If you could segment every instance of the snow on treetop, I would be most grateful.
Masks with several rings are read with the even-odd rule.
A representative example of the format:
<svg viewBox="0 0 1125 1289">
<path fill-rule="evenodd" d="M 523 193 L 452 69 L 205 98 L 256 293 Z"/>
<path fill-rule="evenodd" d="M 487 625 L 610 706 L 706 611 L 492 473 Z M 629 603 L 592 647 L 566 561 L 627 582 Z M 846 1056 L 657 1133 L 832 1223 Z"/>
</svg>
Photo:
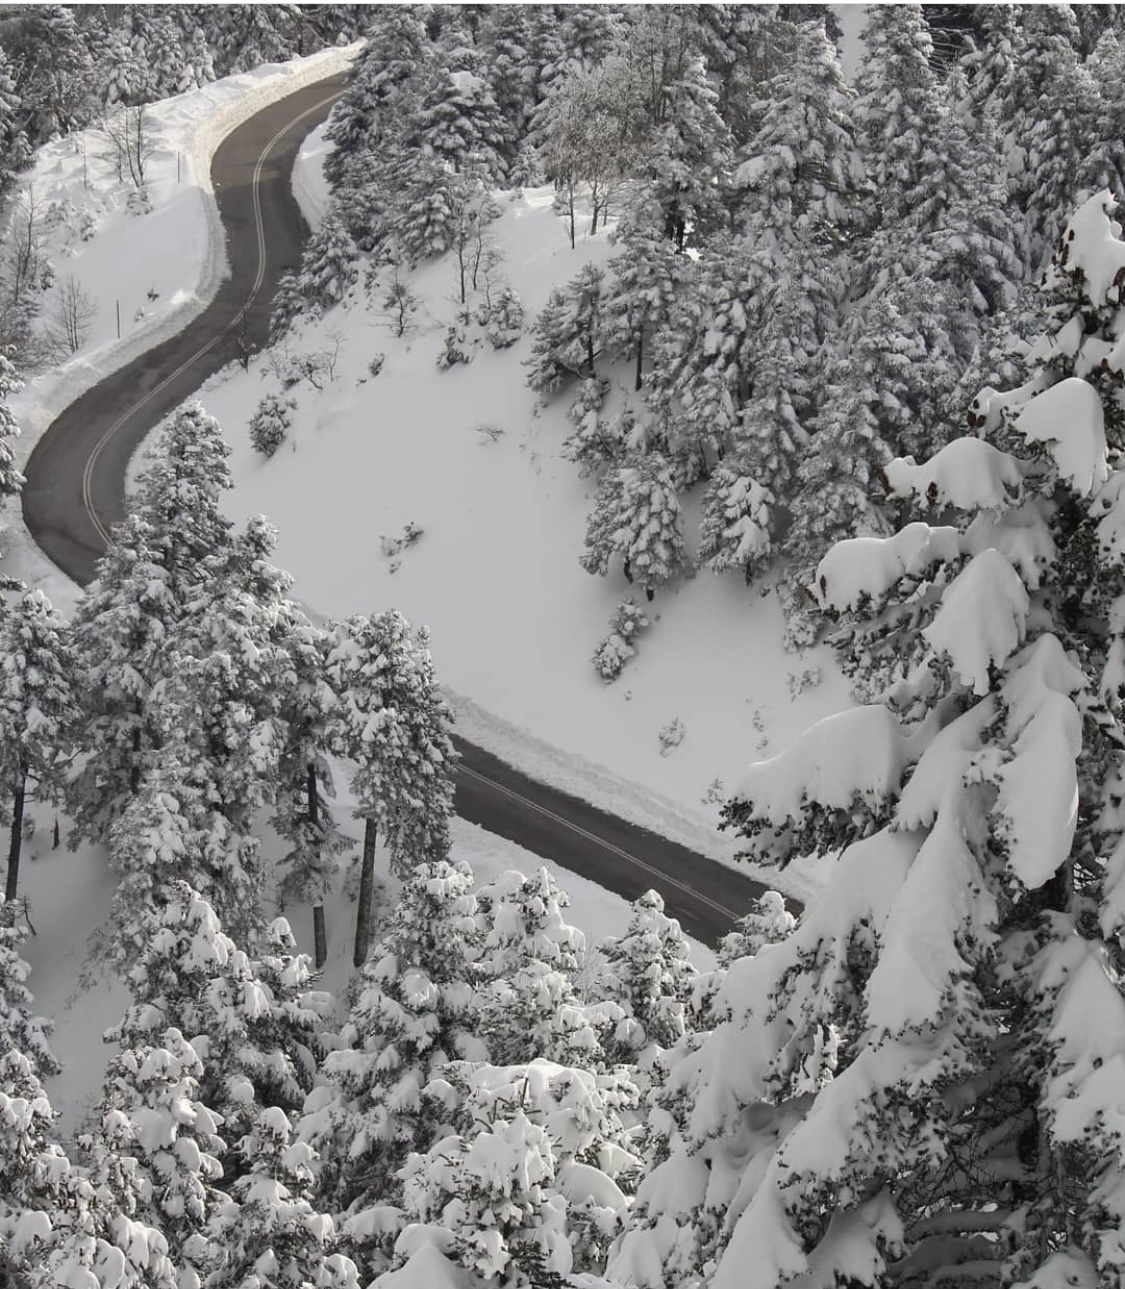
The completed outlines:
<svg viewBox="0 0 1125 1289">
<path fill-rule="evenodd" d="M 997 905 L 985 886 L 977 862 L 965 842 L 963 829 L 952 800 L 941 810 L 894 901 L 881 935 L 882 951 L 866 986 L 867 1020 L 872 1027 L 889 1035 L 938 1023 L 948 1005 L 950 982 L 970 970 L 958 951 L 962 927 L 971 923 L 978 939 L 997 916 Z"/>
<path fill-rule="evenodd" d="M 372 1289 L 473 1289 L 481 1283 L 478 1277 L 449 1260 L 437 1245 L 428 1238 L 420 1242 L 405 1265 L 396 1270 L 383 1273 L 373 1283 Z M 410 1233 L 429 1235 L 439 1229 L 429 1224 L 413 1224 L 406 1228 L 395 1249 L 398 1254 L 405 1237 Z"/>
<path fill-rule="evenodd" d="M 883 469 L 892 497 L 914 497 L 924 506 L 941 508 L 949 505 L 961 510 L 1003 510 L 1018 502 L 1022 491 L 1023 473 L 1022 462 L 981 439 L 965 436 L 955 440 L 921 465 L 916 464 L 913 457 L 899 458 L 888 463 Z"/>
<path fill-rule="evenodd" d="M 874 704 L 826 717 L 807 729 L 787 750 L 749 767 L 738 786 L 736 795 L 751 802 L 754 817 L 778 826 L 802 817 L 811 801 L 830 808 L 848 808 L 858 796 L 873 805 L 887 800 L 896 789 L 910 757 L 912 743 L 893 714 L 883 704 Z"/>
<path fill-rule="evenodd" d="M 837 542 L 818 564 L 815 592 L 820 606 L 840 611 L 856 608 L 865 597 L 880 599 L 905 575 L 918 576 L 937 563 L 958 558 L 961 553 L 961 536 L 954 527 L 932 527 L 920 521 L 909 524 L 893 536 L 886 538 L 859 537 Z"/>
<path fill-rule="evenodd" d="M 980 696 L 989 693 L 990 668 L 1003 663 L 1022 642 L 1030 603 L 1024 584 L 1007 559 L 994 548 L 978 553 L 945 590 L 937 614 L 922 635 L 935 650 L 948 656 L 961 680 Z"/>
<path fill-rule="evenodd" d="M 1125 1136 L 1125 1104 L 1120 1093 L 1125 1080 L 1125 1006 L 1116 986 L 1108 976 L 1104 948 L 1073 934 L 1053 944 L 1039 961 L 1040 983 L 1045 992 L 1058 990 L 1049 1037 L 1055 1055 L 1053 1073 L 1046 1094 L 1053 1113 L 1052 1135 L 1058 1140 L 1085 1144 L 1093 1133 Z"/>
<path fill-rule="evenodd" d="M 1086 299 L 1095 308 L 1120 304 L 1122 288 L 1125 283 L 1125 244 L 1121 240 L 1121 227 L 1110 215 L 1118 205 L 1108 189 L 1103 189 L 1084 202 L 1071 219 L 1061 241 L 1061 247 L 1044 276 L 1044 286 L 1048 289 L 1068 286 L 1063 277 L 1079 272 Z"/>
<path fill-rule="evenodd" d="M 1030 443 L 1042 442 L 1048 445 L 1060 475 L 1083 497 L 1095 492 L 1106 480 L 1109 474 L 1102 402 L 1099 393 L 1090 383 L 1077 377 L 1070 377 L 1035 395 L 1024 407 L 1015 420 L 1015 429 Z"/>
</svg>

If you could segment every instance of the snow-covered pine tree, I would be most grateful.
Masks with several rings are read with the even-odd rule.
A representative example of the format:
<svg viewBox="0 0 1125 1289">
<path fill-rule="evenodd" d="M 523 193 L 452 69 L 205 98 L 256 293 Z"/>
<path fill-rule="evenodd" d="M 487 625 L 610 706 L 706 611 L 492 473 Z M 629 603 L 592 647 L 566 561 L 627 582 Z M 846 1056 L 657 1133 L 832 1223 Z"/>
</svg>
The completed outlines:
<svg viewBox="0 0 1125 1289">
<path fill-rule="evenodd" d="M 254 1162 L 239 1147 L 261 1108 L 278 1107 L 288 1116 L 297 1113 L 313 1084 L 319 1047 L 318 1031 L 332 1002 L 326 994 L 311 990 L 307 957 L 296 954 L 288 924 L 281 918 L 271 926 L 261 960 L 251 960 L 225 935 L 212 907 L 184 882 L 173 882 L 164 890 L 162 902 L 143 924 L 143 952 L 125 973 L 134 1001 L 121 1022 L 106 1037 L 128 1049 L 158 1042 L 163 1031 L 174 1026 L 198 1053 L 203 1066 L 197 1077 L 200 1098 L 222 1117 L 228 1148 L 228 1176 L 238 1176 Z"/>
<path fill-rule="evenodd" d="M 337 208 L 330 205 L 319 228 L 310 237 L 302 254 L 298 283 L 300 292 L 319 315 L 343 300 L 349 289 L 358 279 L 358 250 Z"/>
<path fill-rule="evenodd" d="M 756 900 L 750 911 L 736 921 L 734 930 L 723 936 L 719 943 L 716 955 L 720 968 L 726 969 L 739 959 L 756 955 L 764 946 L 779 943 L 787 938 L 797 926 L 797 918 L 786 908 L 785 897 L 778 891 L 769 890 Z"/>
<path fill-rule="evenodd" d="M 222 1120 L 199 1099 L 199 1081 L 204 1072 L 200 1057 L 177 1029 L 169 1028 L 149 1043 L 122 1050 L 108 1066 L 101 1104 L 101 1130 L 84 1143 L 92 1154 L 110 1199 L 125 1212 L 163 1233 L 173 1262 L 181 1268 L 181 1277 L 206 1271 L 219 1253 L 207 1235 L 210 1218 L 224 1198 L 214 1184 L 222 1177 L 225 1143 L 218 1134 Z"/>
<path fill-rule="evenodd" d="M 463 65 L 457 57 L 463 50 L 455 50 L 443 69 L 436 71 L 421 102 L 417 120 L 417 138 L 422 149 L 454 171 L 469 169 L 479 172 L 489 184 L 498 185 L 506 180 L 508 165 L 515 155 L 514 140 L 509 136 L 506 123 L 486 80 Z"/>
<path fill-rule="evenodd" d="M 623 1008 L 612 1002 L 581 1003 L 574 980 L 585 966 L 585 936 L 565 920 L 563 911 L 571 902 L 545 867 L 530 876 L 511 870 L 478 892 L 478 921 L 485 938 L 478 968 L 484 982 L 479 999 L 480 1019 L 478 1031 L 486 1041 L 492 1062 L 506 1064 L 543 1058 L 564 1064 L 593 1069 L 603 1057 L 602 1042 L 624 1018 Z"/>
<path fill-rule="evenodd" d="M 690 259 L 677 253 L 673 243 L 664 234 L 662 209 L 654 198 L 633 203 L 612 235 L 621 248 L 609 263 L 610 275 L 603 289 L 601 303 L 601 322 L 605 345 L 611 352 L 632 357 L 634 364 L 634 388 L 639 391 L 643 385 L 644 365 L 652 335 L 669 321 L 676 298 L 692 271 Z"/>
<path fill-rule="evenodd" d="M 423 1102 L 422 1091 L 453 1059 L 486 1060 L 489 1051 L 478 1034 L 475 958 L 480 948 L 472 874 L 467 865 L 441 861 L 418 864 L 405 882 L 388 928 L 361 972 L 358 995 L 337 1047 L 325 1058 L 320 1085 L 309 1095 L 299 1126 L 300 1138 L 312 1143 L 321 1154 L 320 1188 L 336 1212 L 347 1208 L 360 1215 L 371 1207 L 393 1202 L 399 1191 L 396 1174 L 412 1150 L 424 1151 L 432 1144 L 436 1122 L 433 1109 Z"/>
<path fill-rule="evenodd" d="M 797 26 L 795 55 L 769 84 L 761 123 L 752 140 L 737 155 L 731 184 L 738 198 L 737 220 L 741 223 L 766 223 L 784 238 L 790 230 L 801 230 L 833 243 L 862 222 L 866 193 L 864 161 L 855 133 L 855 94 L 843 77 L 838 53 L 827 37 L 821 21 L 806 21 Z"/>
<path fill-rule="evenodd" d="M 196 401 L 180 409 L 161 431 L 152 450 L 146 454 L 147 468 L 139 475 L 129 511 L 149 523 L 152 551 L 163 568 L 168 589 L 178 604 L 186 604 L 202 580 L 204 561 L 220 554 L 229 546 L 232 523 L 222 513 L 218 502 L 222 492 L 233 486 L 226 459 L 230 452 L 217 421 Z"/>
<path fill-rule="evenodd" d="M 70 735 L 72 744 L 82 749 L 67 791 L 67 811 L 77 835 L 95 844 L 102 843 L 132 800 L 154 759 L 158 736 L 149 707 L 153 689 L 166 674 L 170 661 L 168 642 L 175 635 L 184 606 L 171 591 L 151 524 L 134 514 L 113 530 L 111 544 L 97 564 L 97 577 L 80 600 L 73 619 L 71 636 L 76 665 L 76 691 L 81 697 L 81 718 Z"/>
<path fill-rule="evenodd" d="M 0 1052 L 17 1051 L 30 1063 L 34 1075 L 45 1077 L 58 1073 L 61 1067 L 49 1048 L 48 1037 L 53 1024 L 49 1021 L 30 1012 L 33 996 L 26 983 L 31 969 L 19 952 L 27 932 L 18 923 L 19 911 L 15 904 L 0 899 Z"/>
<path fill-rule="evenodd" d="M 251 1169 L 232 1183 L 228 1198 L 218 1205 L 205 1236 L 217 1253 L 206 1280 L 208 1289 L 246 1289 L 250 1286 L 274 1286 L 278 1289 L 359 1289 L 358 1269 L 349 1257 L 335 1250 L 338 1243 L 332 1218 L 316 1210 L 312 1204 L 314 1150 L 304 1142 L 291 1140 L 291 1123 L 282 1109 L 275 1106 L 261 1110 L 240 1147 Z"/>
<path fill-rule="evenodd" d="M 283 908 L 292 903 L 312 905 L 314 928 L 314 961 L 318 971 L 327 958 L 327 930 L 324 907 L 341 856 L 348 846 L 327 803 L 336 794 L 327 754 L 330 745 L 335 698 L 324 674 L 331 633 L 312 624 L 295 606 L 284 639 L 291 669 L 281 700 L 280 713 L 285 739 L 281 750 L 273 827 L 290 847 L 284 859 L 278 892 Z"/>
<path fill-rule="evenodd" d="M 812 726 L 787 752 L 751 767 L 724 813 L 758 864 L 782 865 L 797 854 L 824 854 L 828 879 L 786 940 L 731 965 L 716 998 L 718 1025 L 672 1069 L 659 1122 L 667 1156 L 640 1188 L 633 1224 L 611 1264 L 611 1275 L 649 1289 L 704 1276 L 709 1289 L 754 1289 L 805 1276 L 907 1285 L 957 1280 L 971 1264 L 979 1281 L 1025 1286 L 1115 1284 L 1125 1266 L 1115 1074 L 1125 1057 L 1125 999 L 1116 965 L 1125 921 L 1122 696 L 1125 691 L 1125 488 L 1120 463 L 1125 371 L 1118 342 L 1125 249 L 1107 192 L 1077 210 L 1046 277 L 1053 326 L 1031 353 L 1032 378 L 1012 391 L 983 390 L 972 407 L 970 432 L 922 464 L 900 459 L 884 467 L 893 494 L 943 523 L 912 522 L 889 539 L 841 542 L 819 564 L 817 598 L 837 619 L 836 646 L 880 699 Z"/>
<path fill-rule="evenodd" d="M 639 1063 L 645 1050 L 662 1049 L 672 1048 L 685 1033 L 684 1008 L 698 972 L 690 960 L 690 946 L 677 920 L 665 914 L 663 898 L 652 889 L 633 902 L 629 924 L 623 936 L 607 939 L 598 945 L 601 958 L 593 993 L 621 1004 L 627 1015 L 615 1034 L 608 1054 L 626 1063 Z"/>
<path fill-rule="evenodd" d="M 16 1289 L 37 1284 L 33 1279 L 52 1245 L 71 1165 L 59 1146 L 50 1141 L 55 1115 L 32 1061 L 16 1046 L 0 1040 L 0 1277 Z"/>
<path fill-rule="evenodd" d="M 595 264 L 587 264 L 567 286 L 552 288 L 545 306 L 534 324 L 531 352 L 524 364 L 528 371 L 527 384 L 544 396 L 554 393 L 567 379 L 574 377 L 582 379 L 596 377 L 595 360 L 602 346 L 601 301 L 604 272 Z"/>
<path fill-rule="evenodd" d="M 282 444 L 292 423 L 291 413 L 296 409 L 296 402 L 279 394 L 267 394 L 259 403 L 249 422 L 249 437 L 254 448 L 267 458 L 272 456 Z"/>
<path fill-rule="evenodd" d="M 729 132 L 717 109 L 718 96 L 710 85 L 702 59 L 697 56 L 687 61 L 679 77 L 666 87 L 658 125 L 640 166 L 640 180 L 661 212 L 664 236 L 682 253 L 688 241 L 697 246 L 710 227 L 722 223 L 721 193 L 728 177 L 732 148 Z"/>
<path fill-rule="evenodd" d="M 681 510 L 675 480 L 665 458 L 657 453 L 631 453 L 603 476 L 587 527 L 582 567 L 593 575 L 606 576 L 611 558 L 621 557 L 626 579 L 641 586 L 651 602 L 657 587 L 672 579 L 685 564 Z"/>
<path fill-rule="evenodd" d="M 26 593 L 14 603 L 0 604 L 0 789 L 11 806 L 11 823 L 5 897 L 13 903 L 19 894 L 19 874 L 26 798 L 43 801 L 57 799 L 63 785 L 68 738 L 78 719 L 76 670 L 67 627 L 41 591 Z"/>
<path fill-rule="evenodd" d="M 879 472 L 891 457 L 909 453 L 923 456 L 942 446 L 953 430 L 943 418 L 960 371 L 941 317 L 949 289 L 917 275 L 855 307 L 839 330 L 825 375 L 822 409 L 811 423 L 812 446 L 800 462 L 790 505 L 791 523 L 782 548 L 790 560 L 783 596 L 794 640 L 807 643 L 821 624 L 805 591 L 821 558 L 835 541 L 848 536 L 885 537 L 890 533 L 894 510 L 881 502 L 884 491 Z"/>
<path fill-rule="evenodd" d="M 15 464 L 15 456 L 11 440 L 19 436 L 20 430 L 8 404 L 8 399 L 24 387 L 8 355 L 0 351 L 0 502 L 19 494 L 25 481 Z"/>
<path fill-rule="evenodd" d="M 584 1277 L 582 1283 L 603 1270 L 608 1247 L 624 1221 L 640 1165 L 630 1127 L 640 1098 L 626 1066 L 602 1073 L 538 1059 L 507 1067 L 455 1061 L 424 1092 L 445 1125 L 430 1151 L 413 1155 L 403 1170 L 405 1199 L 399 1221 L 409 1231 L 411 1221 L 438 1222 L 442 1225 L 401 1238 L 396 1245 L 396 1261 L 415 1256 L 419 1240 L 435 1239 L 467 1268 L 486 1274 L 501 1267 L 499 1284 L 557 1285 L 547 1271 Z M 481 1203 L 481 1190 L 503 1193 L 516 1160 L 509 1152 L 521 1143 L 529 1144 L 532 1167 L 538 1164 L 543 1137 L 545 1131 L 550 1153 L 537 1187 L 542 1218 L 527 1213 L 533 1225 L 547 1226 L 529 1243 L 526 1228 L 514 1233 Z M 497 1172 L 486 1180 L 481 1172 L 494 1159 Z M 465 1204 L 450 1183 L 465 1183 Z M 515 1181 L 515 1194 L 522 1197 L 526 1181 Z"/>
<path fill-rule="evenodd" d="M 775 501 L 774 495 L 751 475 L 752 464 L 735 455 L 719 463 L 712 472 L 702 501 L 698 558 L 714 572 L 741 571 L 748 586 L 768 566 L 775 554 L 773 508 Z"/>
<path fill-rule="evenodd" d="M 445 859 L 449 846 L 449 818 L 452 812 L 455 753 L 450 735 L 452 716 L 437 688 L 425 627 L 413 633 L 406 619 L 393 609 L 366 618 L 355 616 L 337 625 L 327 661 L 327 676 L 338 701 L 333 749 L 355 763 L 350 785 L 365 826 L 353 964 L 360 967 L 368 956 L 376 838 L 381 831 L 390 850 L 392 872 L 404 877 L 415 863 Z"/>
<path fill-rule="evenodd" d="M 903 220 L 912 218 L 910 198 L 925 188 L 930 169 L 937 161 L 935 136 L 942 116 L 942 99 L 936 74 L 932 68 L 933 42 L 920 4 L 898 4 L 890 6 L 870 5 L 865 8 L 866 20 L 862 35 L 864 52 L 856 84 L 857 95 L 855 113 L 871 196 L 870 218 L 875 227 L 894 228 Z"/>
</svg>

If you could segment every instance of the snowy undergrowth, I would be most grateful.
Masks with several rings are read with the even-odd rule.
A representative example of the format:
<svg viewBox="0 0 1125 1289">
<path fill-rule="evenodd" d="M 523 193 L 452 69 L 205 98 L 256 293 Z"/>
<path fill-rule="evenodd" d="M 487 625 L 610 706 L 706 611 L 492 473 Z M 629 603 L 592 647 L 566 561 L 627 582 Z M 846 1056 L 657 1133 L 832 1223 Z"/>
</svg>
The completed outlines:
<svg viewBox="0 0 1125 1289">
<path fill-rule="evenodd" d="M 793 655 L 781 648 L 783 622 L 775 598 L 750 593 L 740 579 L 701 574 L 660 591 L 646 612 L 652 625 L 636 658 L 616 684 L 604 685 L 589 660 L 628 587 L 619 574 L 593 579 L 579 565 L 585 523 L 596 485 L 559 454 L 570 429 L 567 390 L 542 409 L 524 381 L 530 326 L 553 285 L 570 280 L 586 262 L 604 264 L 614 250 L 603 235 L 585 238 L 572 251 L 546 188 L 502 199 L 502 215 L 487 231 L 503 255 L 502 275 L 520 293 L 527 321 L 521 340 L 509 351 L 473 346 L 471 362 L 441 372 L 435 363 L 456 310 L 452 259 L 443 256 L 402 277 L 421 302 L 400 340 L 384 308 L 385 282 L 368 295 L 362 283 L 320 322 L 299 324 L 286 343 L 290 358 L 339 347 L 335 378 L 318 390 L 305 379 L 283 391 L 278 362 L 263 354 L 246 374 L 232 368 L 209 381 L 202 398 L 234 447 L 232 518 L 266 512 L 281 530 L 278 561 L 296 575 L 296 595 L 330 617 L 392 604 L 431 629 L 435 663 L 465 736 L 553 784 L 718 858 L 730 860 L 735 846 L 715 831 L 716 811 L 704 798 L 716 778 L 728 787 L 746 763 L 780 750 L 812 721 L 848 705 L 847 686 L 826 650 Z M 286 441 L 268 461 L 252 449 L 246 426 L 263 395 L 282 393 L 297 403 Z M 323 148 L 305 148 L 294 189 L 324 201 L 318 175 Z M 392 561 L 380 545 L 412 522 L 426 535 Z M 664 756 L 658 732 L 678 718 L 686 731 L 682 743 Z M 632 373 L 613 368 L 608 408 L 623 398 Z M 818 668 L 823 680 L 792 697 L 795 679 Z M 697 525 L 698 497 L 691 497 L 685 515 L 690 545 Z M 377 377 L 368 368 L 376 353 L 386 357 Z"/>
</svg>

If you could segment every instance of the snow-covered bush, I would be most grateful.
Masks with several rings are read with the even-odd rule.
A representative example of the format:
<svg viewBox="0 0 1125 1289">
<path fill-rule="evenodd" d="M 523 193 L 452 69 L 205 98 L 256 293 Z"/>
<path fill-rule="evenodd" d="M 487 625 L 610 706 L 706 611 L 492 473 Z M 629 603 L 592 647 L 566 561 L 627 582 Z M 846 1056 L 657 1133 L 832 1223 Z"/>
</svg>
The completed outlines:
<svg viewBox="0 0 1125 1289">
<path fill-rule="evenodd" d="M 285 439 L 292 422 L 291 414 L 296 408 L 296 401 L 273 394 L 263 397 L 250 420 L 249 431 L 251 442 L 255 449 L 267 458 L 273 455 Z"/>
<path fill-rule="evenodd" d="M 465 331 L 461 325 L 454 323 L 448 327 L 445 335 L 443 347 L 439 352 L 436 361 L 438 368 L 442 370 L 446 370 L 458 364 L 468 364 L 471 360 L 471 356 L 463 347 L 465 343 Z"/>
<path fill-rule="evenodd" d="M 662 756 L 666 756 L 683 742 L 686 732 L 685 726 L 681 718 L 676 716 L 659 730 L 658 735 Z"/>
<path fill-rule="evenodd" d="M 592 661 L 596 671 L 607 684 L 619 676 L 627 661 L 636 654 L 635 640 L 640 631 L 650 624 L 639 606 L 631 598 L 618 605 L 610 622 L 610 634 L 600 642 L 595 650 Z"/>
<path fill-rule="evenodd" d="M 485 329 L 485 336 L 494 349 L 505 349 L 516 343 L 523 331 L 524 313 L 522 302 L 517 292 L 510 286 L 505 285 L 499 289 L 481 309 L 477 319 Z"/>
</svg>

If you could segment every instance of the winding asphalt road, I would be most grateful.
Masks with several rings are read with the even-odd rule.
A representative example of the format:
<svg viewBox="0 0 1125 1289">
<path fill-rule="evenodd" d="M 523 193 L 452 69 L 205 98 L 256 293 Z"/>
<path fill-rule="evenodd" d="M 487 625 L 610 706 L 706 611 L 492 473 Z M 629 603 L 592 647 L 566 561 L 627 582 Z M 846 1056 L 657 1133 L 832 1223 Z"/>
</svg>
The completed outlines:
<svg viewBox="0 0 1125 1289">
<path fill-rule="evenodd" d="M 229 135 L 214 156 L 212 178 L 227 235 L 231 274 L 208 309 L 181 334 L 156 347 L 79 398 L 47 430 L 28 459 L 22 502 L 25 520 L 39 546 L 62 570 L 84 586 L 93 580 L 111 528 L 124 517 L 126 463 L 149 429 L 237 355 L 240 337 L 254 349 L 266 342 L 270 301 L 282 272 L 298 263 L 306 228 L 288 182 L 301 139 L 325 118 L 344 84 L 340 76 L 309 86 L 266 109 Z M 713 943 L 764 889 L 750 878 L 534 780 L 486 752 L 458 739 L 460 762 L 455 806 L 458 815 L 631 899 L 654 887 L 689 933 Z"/>
</svg>

